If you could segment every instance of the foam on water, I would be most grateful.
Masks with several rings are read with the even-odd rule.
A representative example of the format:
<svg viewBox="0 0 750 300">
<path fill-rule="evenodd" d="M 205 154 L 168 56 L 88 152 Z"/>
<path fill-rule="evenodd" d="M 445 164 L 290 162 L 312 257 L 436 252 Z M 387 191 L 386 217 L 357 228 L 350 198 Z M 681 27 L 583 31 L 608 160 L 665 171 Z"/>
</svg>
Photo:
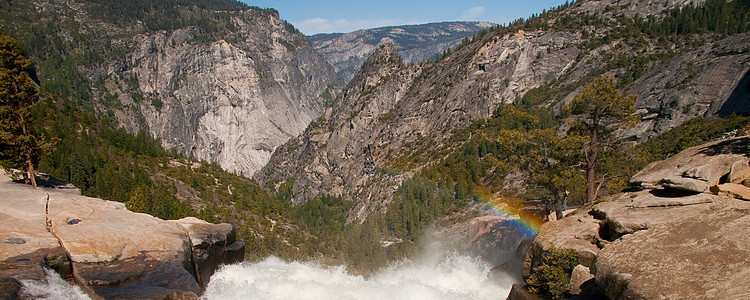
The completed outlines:
<svg viewBox="0 0 750 300">
<path fill-rule="evenodd" d="M 31 299 L 44 299 L 55 300 L 59 299 L 82 300 L 91 300 L 78 286 L 68 284 L 59 274 L 52 270 L 45 268 L 44 270 L 46 274 L 46 283 L 34 280 L 22 280 L 21 283 L 23 286 L 22 294 L 29 297 Z"/>
<path fill-rule="evenodd" d="M 306 300 L 321 299 L 505 299 L 513 282 L 508 278 L 504 283 L 486 278 L 491 266 L 480 261 L 463 255 L 449 254 L 439 262 L 434 264 L 422 262 L 407 261 L 396 264 L 368 278 L 348 274 L 343 267 L 324 267 L 314 263 L 286 262 L 278 258 L 270 257 L 258 263 L 247 263 L 225 266 L 213 276 L 202 299 L 302 299 Z"/>
</svg>

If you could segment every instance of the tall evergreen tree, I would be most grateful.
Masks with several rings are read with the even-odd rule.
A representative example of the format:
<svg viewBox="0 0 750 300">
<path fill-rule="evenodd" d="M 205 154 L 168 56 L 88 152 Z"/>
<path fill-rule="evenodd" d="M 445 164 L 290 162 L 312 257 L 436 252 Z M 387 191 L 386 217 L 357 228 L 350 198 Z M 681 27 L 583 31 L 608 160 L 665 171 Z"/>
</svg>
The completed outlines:
<svg viewBox="0 0 750 300">
<path fill-rule="evenodd" d="M 598 154 L 602 146 L 606 146 L 610 133 L 617 128 L 626 125 L 634 126 L 637 120 L 634 114 L 633 106 L 637 98 L 637 95 L 626 95 L 617 89 L 615 81 L 612 77 L 606 76 L 597 79 L 585 86 L 574 98 L 570 105 L 566 107 L 566 111 L 574 116 L 571 122 L 571 132 L 588 138 L 586 145 L 583 149 L 586 163 L 587 196 L 586 201 L 592 204 L 596 199 L 598 190 L 595 186 L 595 173 Z"/>
<path fill-rule="evenodd" d="M 42 149 L 48 145 L 32 133 L 30 126 L 29 109 L 39 100 L 37 89 L 28 72 L 32 67 L 32 62 L 23 56 L 20 47 L 15 39 L 9 35 L 0 33 L 0 156 L 5 161 L 25 169 L 25 181 L 36 187 L 34 164 L 38 161 Z"/>
</svg>

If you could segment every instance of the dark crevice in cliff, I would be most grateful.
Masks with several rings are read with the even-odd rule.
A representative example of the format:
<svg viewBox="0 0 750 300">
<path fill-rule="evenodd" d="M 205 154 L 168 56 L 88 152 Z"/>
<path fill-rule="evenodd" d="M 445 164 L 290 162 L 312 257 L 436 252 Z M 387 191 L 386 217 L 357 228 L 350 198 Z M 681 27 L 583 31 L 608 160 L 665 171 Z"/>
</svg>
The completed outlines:
<svg viewBox="0 0 750 300">
<path fill-rule="evenodd" d="M 747 71 L 737 85 L 726 101 L 719 110 L 718 116 L 723 118 L 735 114 L 750 115 L 750 71 Z"/>
</svg>

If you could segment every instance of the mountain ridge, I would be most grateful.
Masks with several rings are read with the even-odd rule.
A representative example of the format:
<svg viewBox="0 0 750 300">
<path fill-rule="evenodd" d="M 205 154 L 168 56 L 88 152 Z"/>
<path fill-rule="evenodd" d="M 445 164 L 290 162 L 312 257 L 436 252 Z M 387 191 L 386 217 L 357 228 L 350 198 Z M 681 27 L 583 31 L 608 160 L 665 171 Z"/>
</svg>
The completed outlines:
<svg viewBox="0 0 750 300">
<path fill-rule="evenodd" d="M 748 69 L 747 32 L 728 36 L 686 33 L 668 40 L 651 31 L 662 27 L 660 19 L 641 19 L 634 11 L 633 18 L 622 17 L 631 6 L 620 7 L 615 1 L 579 1 L 477 36 L 437 62 L 392 68 L 389 74 L 363 69 L 358 73 L 328 111 L 299 137 L 292 140 L 274 154 L 269 163 L 256 177 L 260 182 L 293 180 L 293 202 L 300 203 L 328 193 L 360 202 L 350 213 L 350 221 L 361 221 L 373 212 L 381 211 L 391 202 L 400 183 L 428 165 L 437 164 L 468 139 L 456 135 L 476 121 L 490 118 L 503 105 L 523 102 L 558 114 L 584 84 L 596 77 L 607 75 L 617 77 L 623 90 L 640 96 L 636 106 L 643 121 L 638 127 L 616 133 L 622 138 L 643 141 L 698 116 L 712 117 L 709 106 L 721 106 L 726 99 L 717 99 L 713 95 L 731 93 Z M 659 10 L 663 20 L 687 10 L 677 3 L 665 7 L 660 4 L 639 11 Z M 702 75 L 690 68 L 727 71 Z M 638 46 L 645 50 L 640 61 L 633 53 Z M 681 83 L 695 88 L 684 91 L 674 88 Z M 503 174 L 500 181 L 511 180 L 513 174 Z M 314 187 L 324 187 L 328 192 L 317 191 Z M 665 82 L 648 86 L 643 82 Z"/>
<path fill-rule="evenodd" d="M 359 30 L 347 33 L 316 34 L 307 37 L 313 45 L 335 67 L 338 74 L 348 81 L 352 79 L 359 68 L 373 51 L 382 44 L 392 43 L 407 64 L 431 60 L 445 51 L 453 48 L 461 43 L 463 39 L 468 38 L 482 30 L 486 30 L 496 25 L 486 22 L 452 21 L 410 25 L 387 26 L 383 27 Z"/>
</svg>

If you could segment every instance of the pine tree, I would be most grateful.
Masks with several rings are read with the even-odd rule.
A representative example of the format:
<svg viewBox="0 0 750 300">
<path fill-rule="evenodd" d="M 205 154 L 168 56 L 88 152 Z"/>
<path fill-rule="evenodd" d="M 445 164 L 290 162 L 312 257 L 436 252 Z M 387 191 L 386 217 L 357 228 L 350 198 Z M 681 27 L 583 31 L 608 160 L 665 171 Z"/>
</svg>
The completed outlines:
<svg viewBox="0 0 750 300">
<path fill-rule="evenodd" d="M 0 155 L 3 160 L 23 167 L 26 171 L 24 176 L 26 182 L 36 187 L 34 164 L 36 163 L 43 149 L 49 145 L 45 143 L 31 132 L 29 110 L 39 100 L 36 86 L 27 72 L 33 67 L 31 61 L 25 58 L 15 38 L 5 34 L 0 34 Z"/>
<path fill-rule="evenodd" d="M 606 76 L 597 79 L 585 86 L 574 98 L 570 105 L 566 107 L 566 111 L 575 117 L 571 122 L 571 132 L 588 138 L 587 146 L 583 148 L 586 166 L 587 194 L 587 202 L 592 203 L 596 200 L 597 190 L 595 183 L 597 156 L 601 148 L 605 146 L 610 133 L 619 126 L 628 125 L 635 125 L 636 121 L 633 106 L 637 98 L 636 94 L 627 96 L 617 89 L 615 82 L 612 77 Z"/>
</svg>

